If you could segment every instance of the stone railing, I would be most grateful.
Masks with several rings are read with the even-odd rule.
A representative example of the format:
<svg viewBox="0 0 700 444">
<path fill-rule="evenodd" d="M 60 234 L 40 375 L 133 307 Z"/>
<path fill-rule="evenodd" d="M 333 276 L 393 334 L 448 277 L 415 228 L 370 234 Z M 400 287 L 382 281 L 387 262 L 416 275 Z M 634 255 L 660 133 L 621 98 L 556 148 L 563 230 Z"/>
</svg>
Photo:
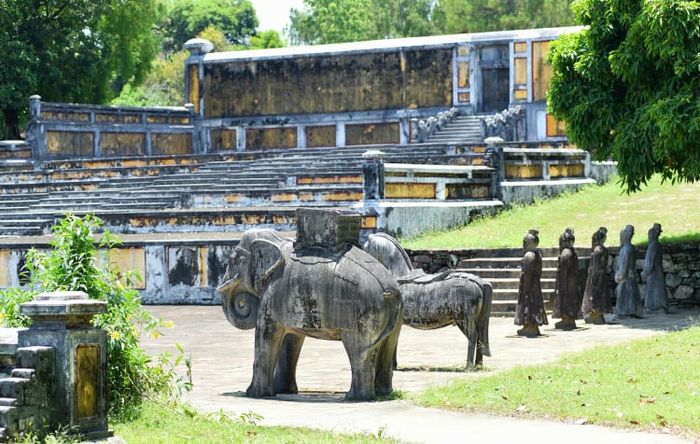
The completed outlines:
<svg viewBox="0 0 700 444">
<path fill-rule="evenodd" d="M 193 154 L 197 152 L 197 132 L 195 128 L 194 109 L 190 104 L 183 107 L 123 107 L 42 102 L 40 96 L 31 96 L 30 101 L 30 119 L 26 133 L 27 143 L 32 147 L 33 158 L 37 160 L 81 158 L 103 158 L 107 157 Z"/>
<path fill-rule="evenodd" d="M 412 135 L 412 141 L 418 143 L 423 143 L 431 136 L 442 129 L 459 115 L 459 110 L 453 107 L 450 110 L 438 113 L 435 117 L 432 116 L 422 120 L 414 119 L 412 122 L 412 128 L 414 128 L 414 132 Z"/>
<path fill-rule="evenodd" d="M 363 156 L 364 160 L 363 169 L 364 199 L 370 201 L 399 199 L 426 200 L 435 200 L 442 201 L 449 200 L 490 198 L 493 194 L 493 182 L 491 178 L 494 169 L 487 166 L 435 165 L 389 163 L 383 163 L 383 153 L 379 151 L 368 151 Z"/>
<path fill-rule="evenodd" d="M 482 124 L 482 131 L 486 137 L 498 137 L 506 141 L 522 141 L 526 140 L 527 131 L 526 124 L 526 113 L 524 108 L 516 105 L 509 108 L 494 115 L 485 117 L 481 120 Z"/>
</svg>

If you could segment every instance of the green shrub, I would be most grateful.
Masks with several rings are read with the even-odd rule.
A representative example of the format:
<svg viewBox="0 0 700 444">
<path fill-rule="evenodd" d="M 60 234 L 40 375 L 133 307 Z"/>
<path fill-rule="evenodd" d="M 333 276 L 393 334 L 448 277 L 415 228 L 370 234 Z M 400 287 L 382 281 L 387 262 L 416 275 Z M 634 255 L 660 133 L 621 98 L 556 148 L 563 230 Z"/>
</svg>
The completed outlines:
<svg viewBox="0 0 700 444">
<path fill-rule="evenodd" d="M 174 367 L 182 363 L 185 354 L 179 347 L 179 356 L 173 360 L 170 355 L 164 354 L 153 361 L 139 345 L 139 337 L 144 334 L 160 336 L 161 330 L 170 324 L 152 315 L 142 308 L 139 293 L 133 288 L 136 281 L 142 278 L 135 272 L 118 270 L 109 260 L 112 249 L 120 243 L 119 239 L 107 231 L 103 233 L 99 243 L 95 243 L 93 233 L 102 226 L 102 220 L 89 214 L 82 218 L 69 214 L 53 227 L 54 238 L 51 242 L 52 249 L 46 252 L 33 249 L 28 252 L 25 266 L 30 280 L 29 290 L 13 288 L 4 292 L 0 306 L 0 316 L 6 326 L 28 326 L 28 320 L 19 315 L 18 304 L 33 299 L 38 291 L 83 291 L 92 298 L 107 301 L 107 312 L 95 317 L 94 325 L 108 331 L 108 386 L 110 413 L 113 417 L 129 414 L 147 398 L 155 394 L 174 395 L 179 390 L 190 388 L 190 383 L 177 378 Z"/>
</svg>

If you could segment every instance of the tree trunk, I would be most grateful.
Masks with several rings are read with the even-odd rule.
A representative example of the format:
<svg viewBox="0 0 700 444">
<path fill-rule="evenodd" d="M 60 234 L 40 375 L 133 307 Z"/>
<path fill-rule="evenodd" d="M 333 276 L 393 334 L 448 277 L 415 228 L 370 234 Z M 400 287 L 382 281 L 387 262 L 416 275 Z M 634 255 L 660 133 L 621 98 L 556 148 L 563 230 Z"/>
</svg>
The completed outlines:
<svg viewBox="0 0 700 444">
<path fill-rule="evenodd" d="M 9 140 L 20 140 L 19 115 L 19 111 L 12 109 L 3 109 L 4 122 L 5 130 L 4 139 Z"/>
</svg>

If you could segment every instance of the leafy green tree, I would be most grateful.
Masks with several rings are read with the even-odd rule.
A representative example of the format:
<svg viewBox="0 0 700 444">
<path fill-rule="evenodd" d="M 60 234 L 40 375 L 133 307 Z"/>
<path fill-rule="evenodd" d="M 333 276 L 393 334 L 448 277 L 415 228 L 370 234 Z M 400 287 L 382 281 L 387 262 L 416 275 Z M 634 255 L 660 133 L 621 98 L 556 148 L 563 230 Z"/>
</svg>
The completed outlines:
<svg viewBox="0 0 700 444">
<path fill-rule="evenodd" d="M 256 32 L 258 21 L 254 8 L 249 0 L 174 0 L 166 15 L 164 22 L 160 26 L 165 37 L 163 49 L 167 52 L 173 52 L 181 49 L 186 41 L 198 35 L 208 27 L 213 27 L 223 32 L 230 44 L 247 45 L 250 39 Z"/>
<path fill-rule="evenodd" d="M 660 173 L 664 179 L 690 181 L 700 180 L 700 2 L 688 0 L 577 0 L 573 9 L 578 20 L 590 27 L 586 30 L 560 39 L 552 45 L 549 56 L 554 72 L 548 95 L 548 106 L 554 115 L 566 121 L 568 138 L 580 146 L 591 151 L 596 158 L 603 159 L 611 157 L 618 161 L 619 174 L 628 191 L 638 191 L 654 174 Z"/>
<path fill-rule="evenodd" d="M 374 37 L 375 30 L 372 13 L 372 0 L 304 0 L 304 6 L 301 10 L 293 8 L 290 13 L 290 26 L 288 31 L 292 44 L 320 44 L 362 40 L 370 39 Z"/>
<path fill-rule="evenodd" d="M 274 30 L 269 30 L 265 31 L 258 32 L 255 36 L 251 37 L 250 42 L 249 49 L 257 49 L 278 48 L 285 47 L 286 43 L 278 31 Z"/>
<path fill-rule="evenodd" d="M 142 84 L 128 83 L 120 95 L 111 102 L 115 105 L 132 106 L 183 106 L 184 82 L 183 68 L 188 55 L 187 51 L 181 50 L 171 54 L 161 54 L 155 62 L 152 70 L 146 77 Z M 260 32 L 251 38 L 248 46 L 230 44 L 222 31 L 210 26 L 201 32 L 198 37 L 204 38 L 214 43 L 214 51 L 229 51 L 245 49 L 259 49 L 281 47 L 285 45 L 278 32 L 273 30 Z"/>
<path fill-rule="evenodd" d="M 435 13 L 436 26 L 444 33 L 464 33 L 533 28 L 565 26 L 574 24 L 574 20 L 569 7 L 572 0 L 439 0 Z"/>
<path fill-rule="evenodd" d="M 116 95 L 127 81 L 142 79 L 149 68 L 151 62 L 158 50 L 158 39 L 152 32 L 159 10 L 156 0 L 0 0 L 0 53 L 4 56 L 0 69 L 0 112 L 3 116 L 6 138 L 18 138 L 21 117 L 28 105 L 28 97 L 36 92 L 49 101 L 75 101 L 102 103 Z"/>
</svg>

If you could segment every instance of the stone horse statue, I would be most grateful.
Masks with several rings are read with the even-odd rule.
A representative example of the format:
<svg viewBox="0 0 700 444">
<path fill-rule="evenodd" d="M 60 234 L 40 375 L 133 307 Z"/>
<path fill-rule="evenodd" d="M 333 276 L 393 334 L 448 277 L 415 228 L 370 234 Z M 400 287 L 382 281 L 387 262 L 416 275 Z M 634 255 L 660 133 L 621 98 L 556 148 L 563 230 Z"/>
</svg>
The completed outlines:
<svg viewBox="0 0 700 444">
<path fill-rule="evenodd" d="M 490 356 L 488 334 L 492 295 L 492 288 L 491 284 L 475 275 L 452 270 L 435 274 L 427 274 L 422 270 L 413 268 L 410 258 L 398 241 L 385 233 L 371 234 L 362 248 L 385 266 L 397 279 L 402 295 L 404 315 L 403 323 L 418 329 L 428 330 L 440 328 L 450 325 L 456 325 L 468 339 L 467 360 L 467 368 L 473 368 L 483 364 L 483 355 Z"/>
</svg>

